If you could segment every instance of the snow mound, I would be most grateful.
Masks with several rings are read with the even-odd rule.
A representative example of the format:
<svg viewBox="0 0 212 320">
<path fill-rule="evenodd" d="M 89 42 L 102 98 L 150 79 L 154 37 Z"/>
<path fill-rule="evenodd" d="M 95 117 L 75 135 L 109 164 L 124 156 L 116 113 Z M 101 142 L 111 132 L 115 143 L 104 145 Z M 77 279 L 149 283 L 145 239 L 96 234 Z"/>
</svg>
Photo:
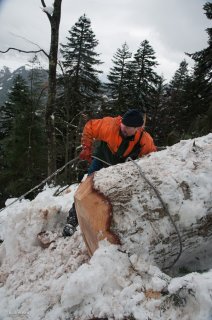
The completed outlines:
<svg viewBox="0 0 212 320">
<path fill-rule="evenodd" d="M 173 278 L 162 272 L 159 268 L 144 260 L 142 255 L 125 250 L 121 247 L 109 244 L 106 240 L 101 242 L 99 248 L 90 260 L 79 228 L 71 239 L 61 237 L 62 230 L 68 211 L 72 205 L 74 192 L 77 186 L 71 186 L 71 191 L 54 197 L 55 188 L 46 188 L 32 201 L 23 200 L 5 209 L 0 216 L 0 238 L 5 240 L 0 246 L 0 319 L 5 320 L 17 319 L 50 320 L 73 320 L 78 319 L 83 320 L 101 318 L 123 320 L 130 319 L 142 320 L 147 319 L 212 320 L 212 270 L 201 274 L 194 272 L 182 277 Z M 188 174 L 193 165 L 191 158 L 194 154 L 189 151 L 193 141 L 183 141 L 175 146 L 150 156 L 153 162 L 152 166 L 156 166 L 160 176 L 160 165 L 165 158 L 169 162 L 169 151 L 178 154 L 178 148 L 182 149 Z M 53 241 L 48 248 L 41 248 L 36 234 L 47 230 Z M 126 217 L 122 215 L 123 222 L 122 227 L 130 221 L 130 214 L 133 220 L 135 211 L 127 211 L 131 209 L 124 204 Z M 195 143 L 203 149 L 212 139 L 212 135 L 197 139 Z M 96 174 L 96 184 L 98 184 L 98 177 L 102 174 L 105 178 L 105 187 L 109 181 L 106 176 L 114 171 L 112 167 Z M 196 219 L 200 214 L 197 208 L 193 208 L 190 202 L 191 207 L 194 211 L 194 217 L 182 217 L 182 224 L 186 224 L 188 219 Z M 210 172 L 206 166 L 205 174 L 201 175 L 204 183 L 208 184 Z M 174 162 L 168 169 L 174 173 L 177 169 Z M 133 164 L 125 164 L 125 175 Z M 139 161 L 144 169 L 147 158 Z M 120 176 L 116 174 L 113 178 L 115 182 L 119 181 Z M 205 196 L 205 190 L 201 187 L 199 193 Z M 196 206 L 196 192 L 192 196 Z M 137 206 L 132 199 L 131 206 Z M 166 197 L 172 196 L 170 191 Z M 176 158 L 176 163 L 181 160 Z M 127 190 L 127 178 L 125 182 Z M 152 170 L 148 166 L 147 170 Z"/>
</svg>

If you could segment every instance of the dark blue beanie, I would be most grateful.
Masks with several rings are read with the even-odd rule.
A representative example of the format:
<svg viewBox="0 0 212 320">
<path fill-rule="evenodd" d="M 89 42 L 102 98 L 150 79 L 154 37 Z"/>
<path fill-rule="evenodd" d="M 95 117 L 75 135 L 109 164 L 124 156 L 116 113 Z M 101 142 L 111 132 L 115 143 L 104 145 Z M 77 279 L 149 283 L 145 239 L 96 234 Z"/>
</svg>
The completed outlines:
<svg viewBox="0 0 212 320">
<path fill-rule="evenodd" d="M 127 126 L 130 127 L 141 127 L 143 124 L 144 123 L 143 116 L 142 112 L 136 109 L 129 109 L 124 115 L 122 119 L 122 123 Z"/>
</svg>

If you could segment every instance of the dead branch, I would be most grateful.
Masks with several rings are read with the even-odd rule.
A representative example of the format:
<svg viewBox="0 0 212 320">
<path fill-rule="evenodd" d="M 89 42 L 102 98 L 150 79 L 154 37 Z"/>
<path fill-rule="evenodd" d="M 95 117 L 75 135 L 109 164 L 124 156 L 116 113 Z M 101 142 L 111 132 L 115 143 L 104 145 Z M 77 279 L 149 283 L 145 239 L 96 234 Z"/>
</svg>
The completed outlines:
<svg viewBox="0 0 212 320">
<path fill-rule="evenodd" d="M 11 47 L 7 49 L 8 50 L 2 51 L 0 49 L 0 53 L 6 53 L 10 51 L 11 50 L 13 50 L 24 53 L 36 53 L 43 52 L 48 58 L 49 60 L 49 56 L 43 49 L 37 50 L 32 50 L 28 51 L 16 48 Z"/>
<path fill-rule="evenodd" d="M 46 11 L 43 9 L 43 10 L 46 14 L 51 24 L 52 19 L 51 15 Z M 46 8 L 46 5 L 44 0 L 41 0 L 41 1 L 43 8 Z"/>
</svg>

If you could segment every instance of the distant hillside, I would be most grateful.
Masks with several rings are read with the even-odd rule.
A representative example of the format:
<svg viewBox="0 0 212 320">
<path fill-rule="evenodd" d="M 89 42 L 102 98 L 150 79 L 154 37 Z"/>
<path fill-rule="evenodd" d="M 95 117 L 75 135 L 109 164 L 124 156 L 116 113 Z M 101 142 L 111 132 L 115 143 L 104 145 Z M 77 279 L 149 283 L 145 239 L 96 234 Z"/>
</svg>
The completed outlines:
<svg viewBox="0 0 212 320">
<path fill-rule="evenodd" d="M 18 76 L 16 75 L 21 75 L 30 85 L 30 81 L 29 78 L 31 73 L 31 69 L 26 69 L 25 66 L 20 67 L 13 72 L 11 72 L 9 68 L 5 66 L 0 70 L 0 105 L 4 105 L 4 104 L 7 99 L 8 94 L 13 84 L 14 79 Z M 46 70 L 39 69 L 40 74 L 41 74 L 44 81 L 48 80 L 47 79 L 48 74 L 47 74 Z"/>
</svg>

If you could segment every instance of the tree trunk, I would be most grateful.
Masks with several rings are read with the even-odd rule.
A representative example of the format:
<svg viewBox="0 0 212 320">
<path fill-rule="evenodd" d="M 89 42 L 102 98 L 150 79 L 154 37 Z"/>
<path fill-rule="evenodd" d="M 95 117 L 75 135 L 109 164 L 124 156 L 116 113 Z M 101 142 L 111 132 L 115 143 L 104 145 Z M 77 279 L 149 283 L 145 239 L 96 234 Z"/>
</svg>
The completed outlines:
<svg viewBox="0 0 212 320">
<path fill-rule="evenodd" d="M 138 161 L 113 166 L 95 173 L 94 178 L 94 189 L 106 198 L 104 203 L 109 202 L 108 206 L 112 205 L 112 217 L 111 228 L 107 227 L 113 234 L 117 235 L 121 243 L 121 250 L 128 252 L 130 256 L 137 255 L 145 261 L 154 262 L 162 269 L 172 268 L 172 271 L 177 270 L 181 267 L 185 267 L 192 271 L 201 270 L 212 265 L 212 207 L 211 192 L 212 170 L 211 160 L 212 142 L 212 134 L 195 140 L 182 141 L 178 144 L 166 150 L 152 154 Z M 76 207 L 83 208 L 83 198 L 80 193 L 80 186 L 75 199 L 79 203 Z M 83 214 L 92 215 L 87 205 Z M 77 212 L 80 216 L 82 212 Z M 207 261 L 209 265 L 205 266 Z"/>
<path fill-rule="evenodd" d="M 52 174 L 56 169 L 56 142 L 55 135 L 54 116 L 56 100 L 56 73 L 57 63 L 58 49 L 59 33 L 59 29 L 61 13 L 61 6 L 62 0 L 54 0 L 54 7 L 52 16 L 46 10 L 45 12 L 47 15 L 50 22 L 51 28 L 51 37 L 49 57 L 49 78 L 48 95 L 45 118 L 46 122 L 47 143 L 48 149 L 48 175 Z M 40 0 L 45 10 L 46 6 L 44 0 Z"/>
</svg>

